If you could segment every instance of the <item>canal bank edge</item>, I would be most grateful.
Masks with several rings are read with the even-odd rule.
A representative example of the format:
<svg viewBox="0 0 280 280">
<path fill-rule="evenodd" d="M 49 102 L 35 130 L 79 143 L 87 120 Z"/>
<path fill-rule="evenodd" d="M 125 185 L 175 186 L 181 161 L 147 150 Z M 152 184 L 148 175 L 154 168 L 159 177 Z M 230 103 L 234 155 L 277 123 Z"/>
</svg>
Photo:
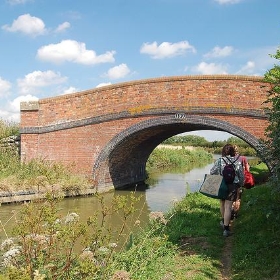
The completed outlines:
<svg viewBox="0 0 280 280">
<path fill-rule="evenodd" d="M 0 192 L 0 204 L 21 203 L 40 199 L 44 199 L 46 196 L 47 192 L 24 191 L 19 191 L 17 192 Z M 57 197 L 65 197 L 63 198 L 71 197 L 75 197 L 93 195 L 99 193 L 106 193 L 114 190 L 114 189 L 113 185 L 111 188 L 107 188 L 107 189 L 101 192 L 96 189 L 97 188 L 78 189 L 63 191 L 54 188 L 49 191 L 53 192 Z"/>
</svg>

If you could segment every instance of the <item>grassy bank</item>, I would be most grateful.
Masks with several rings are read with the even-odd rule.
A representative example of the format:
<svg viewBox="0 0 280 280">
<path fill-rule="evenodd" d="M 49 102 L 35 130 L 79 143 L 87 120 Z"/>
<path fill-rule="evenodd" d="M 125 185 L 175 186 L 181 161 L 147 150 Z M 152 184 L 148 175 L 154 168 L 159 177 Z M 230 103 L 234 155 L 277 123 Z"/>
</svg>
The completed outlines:
<svg viewBox="0 0 280 280">
<path fill-rule="evenodd" d="M 54 188 L 63 191 L 77 191 L 92 187 L 92 181 L 85 177 L 73 174 L 68 167 L 58 163 L 53 163 L 42 160 L 33 160 L 27 163 L 20 162 L 19 156 L 10 150 L 2 150 L 0 153 L 0 192 L 13 192 L 26 191 L 45 192 Z"/>
<path fill-rule="evenodd" d="M 183 147 L 182 149 L 156 148 L 151 154 L 147 162 L 146 167 L 148 171 L 157 170 L 163 170 L 167 168 L 170 169 L 175 168 L 180 169 L 186 171 L 190 170 L 194 166 L 203 166 L 208 163 L 210 163 L 213 159 L 213 155 L 200 148 L 192 150 L 188 150 Z"/>
<path fill-rule="evenodd" d="M 280 229 L 279 225 L 280 217 L 280 200 L 279 193 L 273 193 L 270 185 L 262 185 L 250 190 L 245 190 L 242 200 L 242 207 L 240 212 L 240 216 L 236 221 L 234 227 L 235 235 L 234 233 L 233 240 L 234 244 L 233 249 L 232 276 L 232 280 L 255 279 L 253 280 L 264 279 L 280 279 L 280 270 L 279 266 L 280 260 Z"/>
</svg>

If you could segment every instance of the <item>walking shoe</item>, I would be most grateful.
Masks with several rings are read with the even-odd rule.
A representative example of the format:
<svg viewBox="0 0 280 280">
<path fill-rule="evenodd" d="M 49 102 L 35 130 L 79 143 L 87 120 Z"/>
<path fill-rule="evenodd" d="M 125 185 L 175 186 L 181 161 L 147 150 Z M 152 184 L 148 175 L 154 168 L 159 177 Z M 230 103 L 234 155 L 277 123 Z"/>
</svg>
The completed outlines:
<svg viewBox="0 0 280 280">
<path fill-rule="evenodd" d="M 229 231 L 231 230 L 224 230 L 223 232 L 223 236 L 227 237 L 233 234 Z"/>
</svg>

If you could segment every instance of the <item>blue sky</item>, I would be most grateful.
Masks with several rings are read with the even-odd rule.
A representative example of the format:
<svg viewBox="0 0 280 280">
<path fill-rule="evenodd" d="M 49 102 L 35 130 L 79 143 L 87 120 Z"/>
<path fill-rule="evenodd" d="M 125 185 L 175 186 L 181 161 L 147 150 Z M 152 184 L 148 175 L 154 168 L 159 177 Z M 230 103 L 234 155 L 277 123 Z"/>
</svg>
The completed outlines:
<svg viewBox="0 0 280 280">
<path fill-rule="evenodd" d="M 275 53 L 280 44 L 280 0 L 107 0 L 0 0 L 0 43 L 0 119 L 19 122 L 19 107 L 21 101 L 35 100 L 89 89 L 104 85 L 128 81 L 167 76 L 210 74 L 233 74 L 261 76 L 276 63 L 269 55 Z"/>
</svg>

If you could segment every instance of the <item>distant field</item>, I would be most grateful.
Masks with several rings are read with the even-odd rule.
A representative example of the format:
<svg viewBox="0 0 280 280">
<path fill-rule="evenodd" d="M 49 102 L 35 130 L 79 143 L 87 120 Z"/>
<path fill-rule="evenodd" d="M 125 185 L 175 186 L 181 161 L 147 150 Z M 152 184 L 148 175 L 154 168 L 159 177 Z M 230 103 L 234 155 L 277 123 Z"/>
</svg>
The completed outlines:
<svg viewBox="0 0 280 280">
<path fill-rule="evenodd" d="M 156 147 L 158 148 L 162 148 L 175 149 L 173 150 L 178 149 L 182 149 L 183 147 L 183 146 L 168 145 L 164 144 L 161 144 Z M 193 150 L 196 148 L 192 146 L 184 146 L 185 149 L 192 150 Z"/>
</svg>

